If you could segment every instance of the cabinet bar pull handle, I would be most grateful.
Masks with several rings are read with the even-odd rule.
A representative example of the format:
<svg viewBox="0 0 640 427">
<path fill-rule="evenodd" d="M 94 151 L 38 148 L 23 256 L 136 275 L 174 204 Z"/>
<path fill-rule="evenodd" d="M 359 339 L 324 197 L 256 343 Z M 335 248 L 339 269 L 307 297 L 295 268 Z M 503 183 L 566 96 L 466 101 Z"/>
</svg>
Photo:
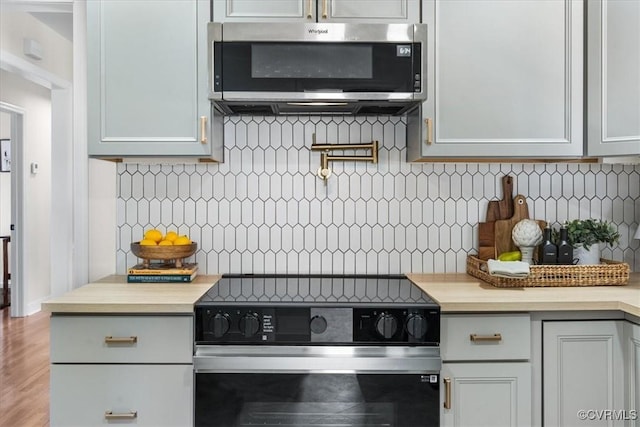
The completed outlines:
<svg viewBox="0 0 640 427">
<path fill-rule="evenodd" d="M 200 141 L 203 145 L 207 143 L 207 135 L 206 128 L 207 120 L 207 116 L 201 116 L 200 119 Z"/>
<path fill-rule="evenodd" d="M 427 118 L 424 120 L 426 125 L 427 130 L 427 134 L 425 142 L 427 145 L 431 145 L 433 141 L 432 123 L 432 119 L 431 118 Z"/>
<path fill-rule="evenodd" d="M 451 379 L 447 377 L 446 376 L 443 380 L 445 387 L 445 393 L 444 408 L 447 409 L 451 409 Z"/>
<path fill-rule="evenodd" d="M 104 342 L 107 344 L 133 344 L 137 343 L 137 336 L 123 337 L 122 337 L 105 336 Z"/>
<path fill-rule="evenodd" d="M 313 0 L 308 0 L 307 5 L 307 19 L 311 19 L 313 18 L 312 9 L 313 4 Z"/>
<path fill-rule="evenodd" d="M 105 411 L 104 418 L 108 420 L 120 420 L 133 419 L 137 418 L 137 411 L 132 411 L 125 413 L 114 413 L 111 411 Z"/>
<path fill-rule="evenodd" d="M 495 333 L 497 334 L 489 335 L 484 335 L 470 334 L 470 341 L 475 342 L 497 342 L 502 340 L 502 337 L 500 333 Z"/>
<path fill-rule="evenodd" d="M 327 19 L 328 15 L 328 0 L 323 0 L 322 13 L 322 19 Z"/>
</svg>

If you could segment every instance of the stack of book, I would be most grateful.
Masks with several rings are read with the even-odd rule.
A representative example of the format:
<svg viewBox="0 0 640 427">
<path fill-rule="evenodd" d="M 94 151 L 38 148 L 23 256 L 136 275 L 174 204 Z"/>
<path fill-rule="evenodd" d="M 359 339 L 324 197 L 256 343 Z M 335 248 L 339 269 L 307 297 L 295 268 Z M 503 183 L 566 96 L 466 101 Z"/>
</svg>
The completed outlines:
<svg viewBox="0 0 640 427">
<path fill-rule="evenodd" d="M 127 278 L 128 283 L 173 283 L 190 282 L 196 277 L 198 268 L 197 263 L 185 263 L 182 267 L 178 268 L 173 264 L 159 263 L 150 263 L 147 267 L 143 264 L 138 264 L 128 269 L 128 274 Z"/>
</svg>

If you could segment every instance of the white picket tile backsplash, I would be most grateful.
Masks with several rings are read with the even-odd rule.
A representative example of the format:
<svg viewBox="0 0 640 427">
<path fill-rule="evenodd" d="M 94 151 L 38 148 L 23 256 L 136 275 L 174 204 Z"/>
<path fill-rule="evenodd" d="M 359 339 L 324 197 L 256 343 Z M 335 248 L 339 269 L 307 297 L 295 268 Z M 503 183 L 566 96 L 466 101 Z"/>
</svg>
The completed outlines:
<svg viewBox="0 0 640 427">
<path fill-rule="evenodd" d="M 148 228 L 175 229 L 189 236 L 199 244 L 195 257 L 202 273 L 362 273 L 463 272 L 466 256 L 477 249 L 477 222 L 484 220 L 488 200 L 502 198 L 500 178 L 507 173 L 514 177 L 514 193 L 527 196 L 531 216 L 558 224 L 567 219 L 592 217 L 613 221 L 621 235 L 620 244 L 602 251 L 604 257 L 627 261 L 634 271 L 640 271 L 640 241 L 631 239 L 640 221 L 640 166 L 560 163 L 511 164 L 475 163 L 438 163 L 410 164 L 405 161 L 405 120 L 393 117 L 231 117 L 225 122 L 225 164 L 170 165 L 118 164 L 117 235 L 117 273 L 124 274 L 127 267 L 137 262 L 129 248 Z M 320 164 L 320 154 L 309 150 L 314 132 L 318 142 L 348 143 L 380 141 L 379 163 L 335 162 L 331 165 L 333 172 L 326 185 L 315 174 Z"/>
</svg>

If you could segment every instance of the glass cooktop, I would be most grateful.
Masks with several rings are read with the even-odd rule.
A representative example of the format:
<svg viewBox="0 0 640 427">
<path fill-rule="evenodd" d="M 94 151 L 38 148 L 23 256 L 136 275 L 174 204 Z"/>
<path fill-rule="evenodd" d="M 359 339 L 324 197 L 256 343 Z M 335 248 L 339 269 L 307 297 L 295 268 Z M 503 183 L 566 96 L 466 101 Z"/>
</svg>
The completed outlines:
<svg viewBox="0 0 640 427">
<path fill-rule="evenodd" d="M 334 304 L 355 306 L 363 304 L 406 305 L 437 305 L 427 294 L 403 275 L 224 275 L 195 305 L 205 305 L 209 303 L 249 303 L 253 304 L 296 303 L 303 305 L 317 305 Z"/>
</svg>

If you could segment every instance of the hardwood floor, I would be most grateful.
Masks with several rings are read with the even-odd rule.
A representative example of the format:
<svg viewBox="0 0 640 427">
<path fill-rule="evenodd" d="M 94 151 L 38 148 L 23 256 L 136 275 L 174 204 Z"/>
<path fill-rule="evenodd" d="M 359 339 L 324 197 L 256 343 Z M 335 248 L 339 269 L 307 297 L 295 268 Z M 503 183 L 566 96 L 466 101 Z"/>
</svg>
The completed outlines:
<svg viewBox="0 0 640 427">
<path fill-rule="evenodd" d="M 0 311 L 0 427 L 43 427 L 49 424 L 49 313 L 40 312 L 34 315 L 22 318 L 10 318 L 8 308 Z"/>
</svg>

